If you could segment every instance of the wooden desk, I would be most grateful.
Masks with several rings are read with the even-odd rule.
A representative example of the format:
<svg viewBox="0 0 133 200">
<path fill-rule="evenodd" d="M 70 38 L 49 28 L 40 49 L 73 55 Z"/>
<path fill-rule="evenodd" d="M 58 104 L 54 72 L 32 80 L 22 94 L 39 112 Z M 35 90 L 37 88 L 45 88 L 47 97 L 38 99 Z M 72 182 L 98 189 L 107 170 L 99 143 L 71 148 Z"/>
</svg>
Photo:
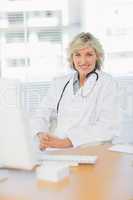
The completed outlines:
<svg viewBox="0 0 133 200">
<path fill-rule="evenodd" d="M 70 174 L 69 178 L 57 183 L 51 183 L 42 181 L 38 181 L 36 178 L 35 172 L 22 171 L 14 170 L 10 170 L 9 176 L 8 180 L 0 184 L 0 200 L 133 200 L 133 156 L 127 154 L 108 151 L 108 145 L 98 145 L 100 146 L 85 148 L 85 151 L 91 154 L 95 154 L 99 156 L 96 165 L 81 165 L 77 167 L 72 167 L 70 170 Z"/>
</svg>

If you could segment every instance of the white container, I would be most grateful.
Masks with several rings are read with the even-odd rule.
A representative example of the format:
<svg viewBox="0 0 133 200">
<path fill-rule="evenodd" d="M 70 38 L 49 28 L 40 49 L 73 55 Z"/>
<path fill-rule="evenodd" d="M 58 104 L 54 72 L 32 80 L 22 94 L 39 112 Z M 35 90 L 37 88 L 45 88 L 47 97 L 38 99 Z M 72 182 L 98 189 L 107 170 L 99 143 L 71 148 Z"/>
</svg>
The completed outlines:
<svg viewBox="0 0 133 200">
<path fill-rule="evenodd" d="M 41 180 L 50 181 L 56 182 L 62 180 L 64 178 L 69 176 L 69 167 L 66 163 L 60 162 L 50 161 L 46 161 L 48 162 L 43 162 L 43 164 L 36 169 L 37 178 Z"/>
</svg>

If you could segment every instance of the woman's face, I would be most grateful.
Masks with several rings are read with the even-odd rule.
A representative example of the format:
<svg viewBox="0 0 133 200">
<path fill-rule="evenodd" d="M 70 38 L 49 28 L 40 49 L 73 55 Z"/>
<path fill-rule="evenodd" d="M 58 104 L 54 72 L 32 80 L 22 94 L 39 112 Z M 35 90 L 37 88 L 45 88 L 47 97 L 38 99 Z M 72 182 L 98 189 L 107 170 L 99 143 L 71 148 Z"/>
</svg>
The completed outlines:
<svg viewBox="0 0 133 200">
<path fill-rule="evenodd" d="M 90 72 L 94 70 L 97 58 L 97 56 L 95 50 L 91 47 L 85 47 L 74 53 L 73 54 L 73 61 L 75 68 L 79 73 L 80 76 L 85 76 Z"/>
</svg>

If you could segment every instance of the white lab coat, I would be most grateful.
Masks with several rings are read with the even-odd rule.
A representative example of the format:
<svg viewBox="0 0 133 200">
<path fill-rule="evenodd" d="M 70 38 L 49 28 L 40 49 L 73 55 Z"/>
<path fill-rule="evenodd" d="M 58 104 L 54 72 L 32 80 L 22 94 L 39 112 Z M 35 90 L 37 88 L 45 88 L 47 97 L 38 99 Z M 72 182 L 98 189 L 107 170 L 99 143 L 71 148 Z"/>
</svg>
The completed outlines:
<svg viewBox="0 0 133 200">
<path fill-rule="evenodd" d="M 59 109 L 57 117 L 57 125 L 53 133 L 60 138 L 68 137 L 71 141 L 74 147 L 84 144 L 88 143 L 92 143 L 106 141 L 110 141 L 114 136 L 119 134 L 120 116 L 119 102 L 118 93 L 118 86 L 116 81 L 109 75 L 101 71 L 97 70 L 99 77 L 97 82 L 96 80 L 96 76 L 97 75 L 93 74 L 88 78 L 83 87 L 80 88 L 74 96 L 73 89 L 73 82 L 74 74 L 54 79 L 54 80 L 46 96 L 43 100 L 38 110 L 32 119 L 32 130 L 33 134 L 40 132 L 49 132 L 51 118 L 53 114 L 57 113 L 57 104 L 60 98 L 63 89 L 67 81 L 70 80 L 70 81 L 66 87 L 59 105 Z"/>
</svg>

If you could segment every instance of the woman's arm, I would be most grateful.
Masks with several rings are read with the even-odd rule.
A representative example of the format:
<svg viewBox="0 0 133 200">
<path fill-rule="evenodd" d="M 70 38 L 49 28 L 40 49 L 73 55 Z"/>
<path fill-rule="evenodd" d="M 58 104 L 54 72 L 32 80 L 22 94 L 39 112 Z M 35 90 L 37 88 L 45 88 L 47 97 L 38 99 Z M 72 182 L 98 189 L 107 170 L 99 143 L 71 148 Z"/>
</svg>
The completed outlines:
<svg viewBox="0 0 133 200">
<path fill-rule="evenodd" d="M 55 82 L 53 81 L 49 88 L 47 93 L 45 97 L 43 99 L 41 103 L 37 109 L 35 113 L 31 118 L 30 123 L 32 135 L 35 136 L 37 133 L 42 132 L 49 132 L 50 120 L 51 117 L 54 112 L 57 112 L 55 111 L 56 109 L 56 97 Z"/>
<path fill-rule="evenodd" d="M 104 89 L 104 91 L 102 95 L 102 98 L 97 101 L 99 101 L 98 104 L 99 113 L 95 122 L 87 125 L 85 126 L 74 127 L 68 134 L 69 139 L 72 141 L 73 146 L 75 146 L 75 147 L 83 144 L 99 142 L 111 141 L 115 135 L 119 134 L 120 128 L 120 117 L 121 119 L 120 112 L 120 108 L 119 97 L 118 93 L 119 89 L 117 83 L 113 80 L 109 82 Z M 100 90 L 99 93 L 100 95 Z"/>
</svg>

